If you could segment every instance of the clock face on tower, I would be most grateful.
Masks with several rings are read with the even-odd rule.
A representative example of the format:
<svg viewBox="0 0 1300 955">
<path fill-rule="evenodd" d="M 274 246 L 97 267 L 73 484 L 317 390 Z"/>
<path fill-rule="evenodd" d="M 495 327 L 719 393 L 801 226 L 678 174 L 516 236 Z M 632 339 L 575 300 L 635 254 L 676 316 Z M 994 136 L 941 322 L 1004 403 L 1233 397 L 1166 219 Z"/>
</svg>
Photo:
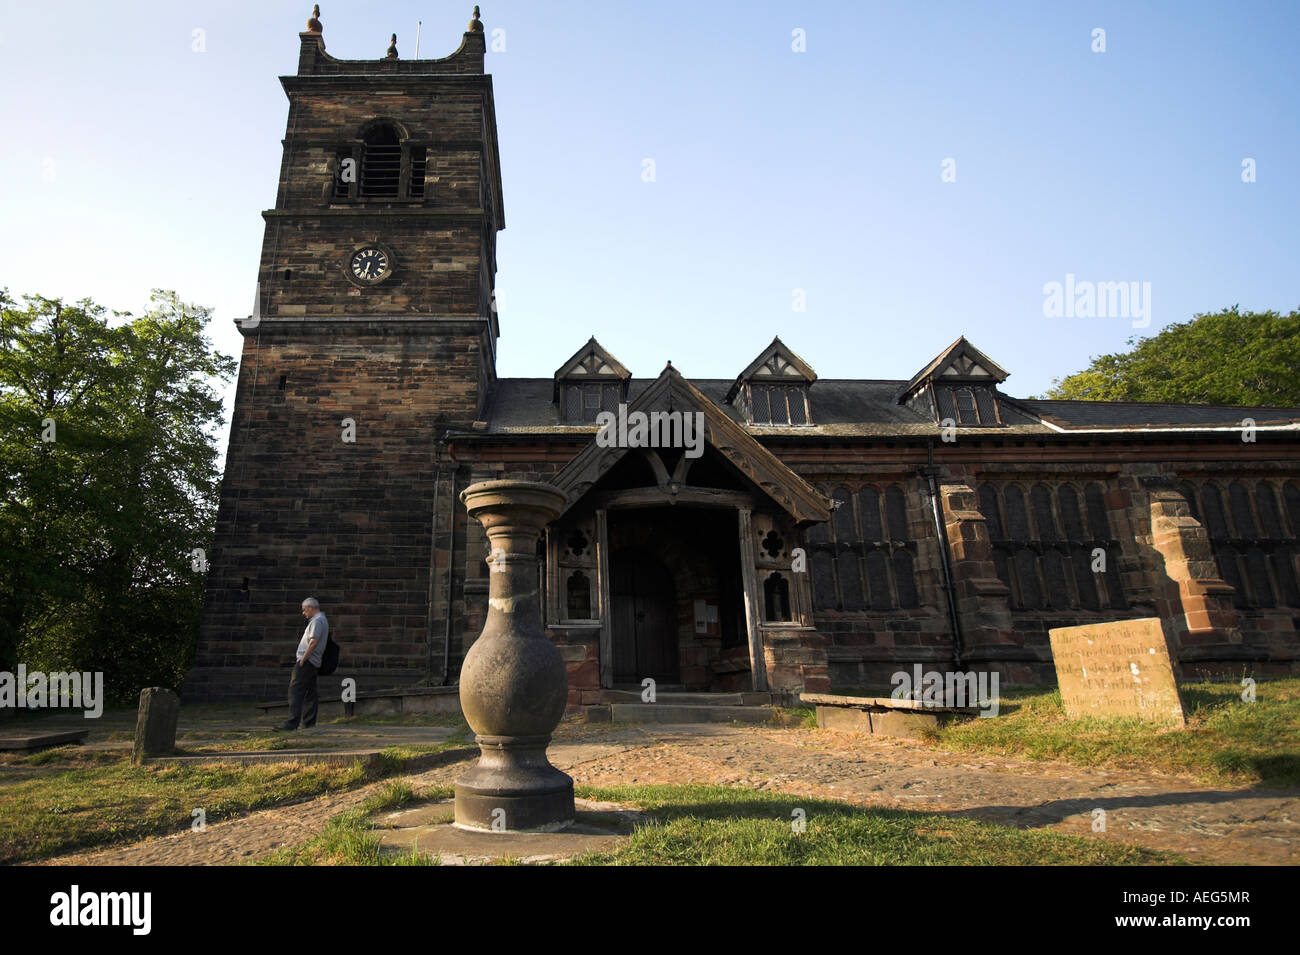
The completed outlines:
<svg viewBox="0 0 1300 955">
<path fill-rule="evenodd" d="M 377 284 L 389 276 L 392 271 L 392 255 L 385 249 L 373 244 L 360 247 L 353 252 L 346 266 L 348 277 L 356 284 L 367 286 Z"/>
</svg>

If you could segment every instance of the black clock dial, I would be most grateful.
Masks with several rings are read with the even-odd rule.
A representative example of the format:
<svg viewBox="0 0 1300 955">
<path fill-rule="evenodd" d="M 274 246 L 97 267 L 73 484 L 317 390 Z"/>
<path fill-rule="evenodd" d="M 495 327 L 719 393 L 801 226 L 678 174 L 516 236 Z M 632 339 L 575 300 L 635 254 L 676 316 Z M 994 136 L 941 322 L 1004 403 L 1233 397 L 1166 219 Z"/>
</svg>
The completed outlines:
<svg viewBox="0 0 1300 955">
<path fill-rule="evenodd" d="M 382 250 L 374 248 L 364 248 L 355 252 L 351 258 L 350 269 L 353 275 L 359 280 L 365 282 L 375 282 L 385 277 L 389 270 L 389 262 L 388 257 Z"/>
</svg>

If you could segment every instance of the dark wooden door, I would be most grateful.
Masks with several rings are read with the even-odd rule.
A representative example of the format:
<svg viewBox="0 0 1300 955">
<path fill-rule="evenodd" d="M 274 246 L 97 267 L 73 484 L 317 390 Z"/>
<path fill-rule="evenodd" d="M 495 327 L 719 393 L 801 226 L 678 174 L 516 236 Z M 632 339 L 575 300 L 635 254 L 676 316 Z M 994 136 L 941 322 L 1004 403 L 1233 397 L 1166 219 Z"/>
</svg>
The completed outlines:
<svg viewBox="0 0 1300 955">
<path fill-rule="evenodd" d="M 613 670 L 615 684 L 639 684 L 647 676 L 664 683 L 676 683 L 678 679 L 677 630 L 675 594 L 672 578 L 662 564 L 643 551 L 627 550 L 614 555 L 612 577 Z"/>
</svg>

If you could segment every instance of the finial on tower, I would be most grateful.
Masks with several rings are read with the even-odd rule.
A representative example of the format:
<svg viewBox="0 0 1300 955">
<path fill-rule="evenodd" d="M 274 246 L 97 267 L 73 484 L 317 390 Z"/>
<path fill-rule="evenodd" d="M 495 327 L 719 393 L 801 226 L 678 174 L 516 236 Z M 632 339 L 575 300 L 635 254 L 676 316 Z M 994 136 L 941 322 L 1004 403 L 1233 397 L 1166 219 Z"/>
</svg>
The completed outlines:
<svg viewBox="0 0 1300 955">
<path fill-rule="evenodd" d="M 396 46 L 397 36 L 394 32 L 391 37 L 391 41 L 386 53 L 386 57 L 390 59 L 398 59 L 398 52 Z"/>
<path fill-rule="evenodd" d="M 483 26 L 480 20 L 480 8 L 476 5 L 473 11 L 473 17 L 468 26 L 468 32 L 483 32 Z"/>
<path fill-rule="evenodd" d="M 313 8 L 312 16 L 307 20 L 307 31 L 312 33 L 323 34 L 323 28 L 319 19 L 320 13 L 320 8 L 317 3 Z"/>
</svg>

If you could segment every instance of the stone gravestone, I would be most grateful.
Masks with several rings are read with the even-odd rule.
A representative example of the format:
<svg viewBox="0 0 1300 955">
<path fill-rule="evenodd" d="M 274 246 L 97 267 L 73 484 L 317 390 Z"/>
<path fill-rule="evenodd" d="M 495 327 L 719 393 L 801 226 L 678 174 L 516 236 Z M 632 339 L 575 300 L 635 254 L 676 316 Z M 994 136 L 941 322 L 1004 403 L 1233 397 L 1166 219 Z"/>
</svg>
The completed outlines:
<svg viewBox="0 0 1300 955">
<path fill-rule="evenodd" d="M 133 756 L 135 764 L 141 763 L 148 757 L 174 753 L 180 701 L 178 695 L 171 690 L 159 687 L 143 688 L 139 698 L 138 713 Z"/>
<path fill-rule="evenodd" d="M 1106 717 L 1134 717 L 1167 727 L 1186 726 L 1186 716 L 1176 683 L 1170 656 L 1160 619 L 1142 618 L 1098 624 L 1052 629 L 1049 634 L 1062 700 L 1069 719 L 1087 716 Z"/>
</svg>

